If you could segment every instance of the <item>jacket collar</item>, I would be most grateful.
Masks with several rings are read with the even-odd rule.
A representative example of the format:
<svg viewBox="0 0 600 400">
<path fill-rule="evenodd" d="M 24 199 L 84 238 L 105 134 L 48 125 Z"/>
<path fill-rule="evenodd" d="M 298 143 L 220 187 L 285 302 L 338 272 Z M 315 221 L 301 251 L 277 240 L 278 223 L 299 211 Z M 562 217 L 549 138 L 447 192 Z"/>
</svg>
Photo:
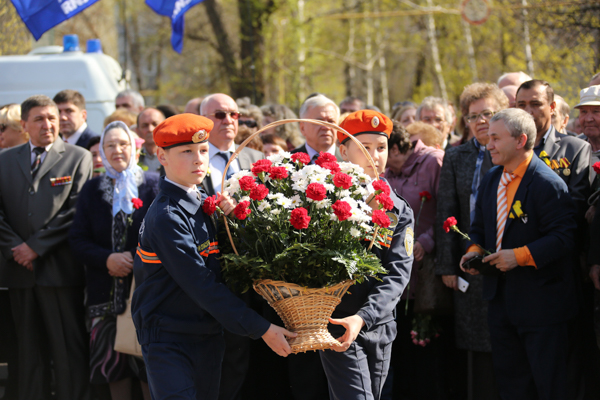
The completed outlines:
<svg viewBox="0 0 600 400">
<path fill-rule="evenodd" d="M 39 182 L 62 157 L 65 150 L 64 141 L 58 136 L 55 140 L 52 146 L 48 152 L 36 175 L 35 180 L 32 179 L 31 172 L 31 154 L 29 142 L 22 145 L 18 152 L 19 165 L 28 183 L 32 184 L 37 189 Z"/>
<path fill-rule="evenodd" d="M 193 192 L 187 193 L 182 189 L 168 182 L 161 176 L 159 183 L 159 187 L 161 191 L 162 191 L 180 205 L 187 213 L 192 215 L 196 214 L 202 203 L 202 202 L 199 198 L 199 192 Z"/>
</svg>

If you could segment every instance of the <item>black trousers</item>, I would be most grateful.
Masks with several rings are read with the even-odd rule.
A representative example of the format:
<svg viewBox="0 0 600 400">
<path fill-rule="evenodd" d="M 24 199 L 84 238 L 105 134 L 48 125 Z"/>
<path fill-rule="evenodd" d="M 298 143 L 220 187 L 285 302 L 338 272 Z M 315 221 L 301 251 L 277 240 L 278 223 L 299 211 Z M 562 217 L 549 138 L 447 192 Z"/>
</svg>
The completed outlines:
<svg viewBox="0 0 600 400">
<path fill-rule="evenodd" d="M 88 338 L 84 323 L 84 296 L 83 287 L 36 287 L 30 288 L 9 289 L 11 305 L 18 339 L 19 359 L 19 398 L 23 400 L 45 400 L 50 398 L 50 359 L 52 360 L 56 387 L 56 399 L 89 400 L 89 367 Z"/>
<path fill-rule="evenodd" d="M 568 322 L 542 326 L 519 326 L 512 323 L 506 311 L 504 297 L 505 288 L 501 285 L 495 298 L 489 303 L 488 312 L 488 318 L 492 347 L 492 355 L 495 373 L 501 398 L 505 400 L 560 400 L 567 399 L 567 366 L 569 335 Z"/>
</svg>

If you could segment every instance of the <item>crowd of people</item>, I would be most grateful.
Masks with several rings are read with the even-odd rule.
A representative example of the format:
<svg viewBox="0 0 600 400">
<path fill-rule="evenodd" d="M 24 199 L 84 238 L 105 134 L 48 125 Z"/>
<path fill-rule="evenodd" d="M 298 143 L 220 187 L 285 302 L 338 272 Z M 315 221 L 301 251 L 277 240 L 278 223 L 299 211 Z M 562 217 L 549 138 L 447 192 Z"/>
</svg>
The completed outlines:
<svg viewBox="0 0 600 400">
<path fill-rule="evenodd" d="M 502 75 L 496 83 L 475 82 L 465 87 L 457 105 L 432 95 L 418 104 L 408 101 L 396 102 L 389 116 L 394 125 L 387 143 L 389 155 L 383 176 L 395 193 L 407 201 L 415 216 L 412 274 L 395 311 L 397 331 L 389 364 L 376 399 L 600 399 L 600 311 L 600 213 L 596 213 L 600 178 L 600 80 L 598 73 L 582 91 L 574 112 L 547 82 L 516 72 Z M 142 94 L 128 89 L 116 95 L 114 113 L 106 117 L 102 134 L 88 128 L 85 98 L 75 90 L 62 90 L 51 99 L 41 95 L 0 107 L 0 288 L 0 340 L 0 353 L 9 364 L 4 399 L 61 399 L 151 399 L 143 359 L 114 351 L 117 315 L 123 313 L 132 288 L 132 273 L 140 226 L 159 189 L 160 177 L 165 174 L 153 133 L 158 125 L 182 111 L 172 105 L 146 106 Z M 347 97 L 338 104 L 320 92 L 307 96 L 297 114 L 283 104 L 253 105 L 248 98 L 235 99 L 219 92 L 190 100 L 182 112 L 206 117 L 214 123 L 208 142 L 209 171 L 201 186 L 208 196 L 220 193 L 222 180 L 272 154 L 304 152 L 314 161 L 323 152 L 342 160 L 334 129 L 306 122 L 266 125 L 286 119 L 312 119 L 342 125 L 347 116 L 361 110 L 380 110 L 356 97 Z M 263 343 L 225 330 L 225 344 L 218 398 L 223 400 L 268 398 L 305 400 L 334 398 L 318 352 L 308 352 L 280 359 Z M 283 324 L 258 295 L 248 292 L 237 296 L 271 323 Z M 467 266 L 477 255 L 495 271 L 478 273 Z M 237 147 L 260 129 L 261 133 L 253 138 L 226 170 L 226 165 Z M 471 236 L 468 241 L 454 229 Z"/>
</svg>

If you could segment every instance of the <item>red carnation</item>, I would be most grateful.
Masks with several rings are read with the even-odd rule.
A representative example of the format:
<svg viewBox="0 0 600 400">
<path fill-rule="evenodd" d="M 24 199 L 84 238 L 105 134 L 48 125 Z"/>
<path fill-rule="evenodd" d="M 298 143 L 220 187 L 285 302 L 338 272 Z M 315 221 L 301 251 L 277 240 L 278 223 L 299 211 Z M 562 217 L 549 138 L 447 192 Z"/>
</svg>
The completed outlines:
<svg viewBox="0 0 600 400">
<path fill-rule="evenodd" d="M 143 201 L 139 198 L 132 198 L 131 200 L 135 209 L 140 209 L 143 205 Z"/>
<path fill-rule="evenodd" d="M 217 206 L 217 200 L 215 195 L 208 197 L 204 200 L 202 207 L 203 210 L 206 214 L 211 215 L 215 213 Z"/>
<path fill-rule="evenodd" d="M 390 196 L 384 193 L 380 193 L 380 194 L 376 196 L 376 199 L 383 208 L 387 210 L 391 210 L 394 206 L 394 204 Z"/>
<path fill-rule="evenodd" d="M 386 182 L 382 180 L 377 180 L 372 183 L 373 188 L 377 191 L 380 191 L 384 193 L 389 196 L 390 194 L 390 188 Z"/>
<path fill-rule="evenodd" d="M 432 195 L 427 191 L 423 191 L 419 193 L 419 197 L 420 197 L 422 202 L 424 202 L 428 201 L 432 199 Z"/>
<path fill-rule="evenodd" d="M 284 167 L 272 167 L 270 171 L 270 178 L 280 180 L 278 179 L 283 179 L 288 177 L 288 172 L 286 168 Z"/>
<path fill-rule="evenodd" d="M 374 210 L 372 214 L 372 222 L 384 228 L 386 228 L 390 226 L 391 222 L 388 216 L 381 210 Z"/>
<path fill-rule="evenodd" d="M 311 219 L 308 215 L 308 211 L 302 207 L 298 207 L 291 212 L 290 222 L 293 227 L 297 229 L 306 229 L 309 225 Z"/>
<path fill-rule="evenodd" d="M 322 165 L 325 163 L 334 162 L 337 164 L 337 158 L 333 155 L 329 153 L 325 152 L 320 152 L 320 154 L 318 158 L 315 162 L 315 164 L 320 166 L 324 168 L 326 168 L 326 167 Z"/>
<path fill-rule="evenodd" d="M 323 184 L 317 183 L 312 183 L 307 186 L 306 195 L 309 198 L 315 201 L 320 201 L 326 198 L 326 189 Z"/>
<path fill-rule="evenodd" d="M 234 212 L 235 216 L 240 220 L 244 220 L 251 212 L 252 211 L 248 208 L 251 202 L 247 201 L 242 201 L 235 207 Z"/>
<path fill-rule="evenodd" d="M 320 165 L 323 168 L 330 170 L 332 174 L 334 174 L 340 172 L 341 170 L 337 161 L 332 161 L 334 162 L 325 162 Z"/>
<path fill-rule="evenodd" d="M 595 163 L 594 162 L 593 167 L 594 171 L 598 174 L 600 174 L 600 161 L 599 161 Z"/>
<path fill-rule="evenodd" d="M 239 181 L 240 186 L 243 191 L 250 191 L 257 186 L 254 178 L 250 176 L 243 176 Z"/>
<path fill-rule="evenodd" d="M 295 162 L 299 162 L 305 165 L 309 165 L 311 160 L 310 157 L 307 153 L 302 152 L 298 152 L 291 155 L 291 160 Z"/>
<path fill-rule="evenodd" d="M 249 197 L 253 200 L 260 201 L 262 200 L 268 195 L 269 191 L 266 187 L 266 186 L 262 184 L 254 187 L 251 191 L 249 195 Z"/>
<path fill-rule="evenodd" d="M 444 231 L 447 233 L 455 226 L 457 225 L 457 221 L 455 217 L 451 216 L 444 222 L 443 227 Z"/>
<path fill-rule="evenodd" d="M 256 176 L 263 172 L 269 173 L 272 167 L 272 163 L 270 160 L 266 159 L 261 159 L 254 163 L 252 167 L 252 173 Z"/>
<path fill-rule="evenodd" d="M 334 176 L 333 181 L 334 185 L 339 188 L 345 189 L 349 189 L 352 185 L 352 178 L 347 174 L 341 172 L 337 172 Z"/>
<path fill-rule="evenodd" d="M 337 200 L 332 206 L 333 211 L 336 216 L 338 217 L 339 221 L 343 221 L 351 217 L 352 215 L 351 210 L 351 206 L 347 202 L 339 200 Z"/>
</svg>

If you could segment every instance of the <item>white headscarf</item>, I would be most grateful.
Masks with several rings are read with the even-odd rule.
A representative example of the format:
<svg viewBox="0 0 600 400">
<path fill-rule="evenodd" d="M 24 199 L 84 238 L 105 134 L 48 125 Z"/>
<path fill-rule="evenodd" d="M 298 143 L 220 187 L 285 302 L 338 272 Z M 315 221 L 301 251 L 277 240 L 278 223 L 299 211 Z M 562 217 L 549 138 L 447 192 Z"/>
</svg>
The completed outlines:
<svg viewBox="0 0 600 400">
<path fill-rule="evenodd" d="M 112 212 L 114 216 L 121 210 L 128 214 L 133 214 L 133 206 L 132 199 L 138 197 L 138 189 L 136 176 L 142 175 L 143 171 L 136 163 L 135 151 L 136 151 L 135 139 L 132 133 L 126 124 L 121 121 L 114 121 L 106 126 L 101 136 L 100 145 L 100 154 L 106 170 L 106 174 L 111 178 L 115 179 L 115 183 L 113 195 L 113 208 Z M 103 148 L 104 140 L 106 133 L 113 129 L 121 129 L 129 135 L 131 156 L 127 168 L 122 172 L 117 172 L 110 164 L 107 159 Z"/>
</svg>

